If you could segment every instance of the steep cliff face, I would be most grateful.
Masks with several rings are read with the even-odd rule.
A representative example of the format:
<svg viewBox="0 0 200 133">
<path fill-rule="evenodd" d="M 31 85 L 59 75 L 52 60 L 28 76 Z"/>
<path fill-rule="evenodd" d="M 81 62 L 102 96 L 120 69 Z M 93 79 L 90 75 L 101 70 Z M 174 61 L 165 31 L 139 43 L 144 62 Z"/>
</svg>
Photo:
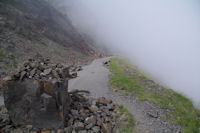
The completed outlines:
<svg viewBox="0 0 200 133">
<path fill-rule="evenodd" d="M 0 61 L 1 59 L 0 67 L 1 69 L 10 67 L 14 67 L 18 64 L 23 60 L 27 58 L 39 55 L 50 58 L 56 62 L 61 62 L 70 64 L 75 63 L 82 63 L 87 61 L 95 57 L 95 52 L 94 47 L 81 36 L 72 25 L 67 15 L 61 13 L 45 0 L 0 0 Z"/>
</svg>

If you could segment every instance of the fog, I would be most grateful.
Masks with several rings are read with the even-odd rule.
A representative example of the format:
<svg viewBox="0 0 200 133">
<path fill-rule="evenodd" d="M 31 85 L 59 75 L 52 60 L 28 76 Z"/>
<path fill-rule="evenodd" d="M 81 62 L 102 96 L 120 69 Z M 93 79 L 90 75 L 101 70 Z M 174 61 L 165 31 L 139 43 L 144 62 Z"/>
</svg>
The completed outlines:
<svg viewBox="0 0 200 133">
<path fill-rule="evenodd" d="M 176 91 L 186 96 L 194 101 L 195 105 L 200 106 L 200 1 L 196 0 L 121 0 L 67 0 L 68 10 L 68 14 L 74 24 L 79 30 L 88 34 L 100 45 L 104 45 L 116 54 L 126 57 L 136 66 L 159 83 Z"/>
</svg>

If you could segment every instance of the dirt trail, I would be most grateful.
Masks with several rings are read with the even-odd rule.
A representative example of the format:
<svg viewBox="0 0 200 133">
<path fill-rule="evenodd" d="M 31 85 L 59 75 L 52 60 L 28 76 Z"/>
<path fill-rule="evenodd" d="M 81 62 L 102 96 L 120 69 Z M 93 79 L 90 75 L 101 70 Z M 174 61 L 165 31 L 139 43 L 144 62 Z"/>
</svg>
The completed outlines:
<svg viewBox="0 0 200 133">
<path fill-rule="evenodd" d="M 103 62 L 108 60 L 111 58 L 104 58 L 100 59 L 97 59 L 93 61 L 90 65 L 83 67 L 83 70 L 78 73 L 78 77 L 75 79 L 70 80 L 69 85 L 70 90 L 75 89 L 83 89 L 88 90 L 90 91 L 92 96 L 95 97 L 105 97 L 114 101 L 120 104 L 123 104 L 125 108 L 127 108 L 133 115 L 135 120 L 136 126 L 136 132 L 139 133 L 181 133 L 181 130 L 179 126 L 177 126 L 169 124 L 169 121 L 165 118 L 166 114 L 164 110 L 162 110 L 157 107 L 151 105 L 146 102 L 140 102 L 135 98 L 132 96 L 126 96 L 122 94 L 114 94 L 109 91 L 109 80 L 108 76 L 110 72 L 109 71 L 108 69 L 103 66 Z"/>
</svg>

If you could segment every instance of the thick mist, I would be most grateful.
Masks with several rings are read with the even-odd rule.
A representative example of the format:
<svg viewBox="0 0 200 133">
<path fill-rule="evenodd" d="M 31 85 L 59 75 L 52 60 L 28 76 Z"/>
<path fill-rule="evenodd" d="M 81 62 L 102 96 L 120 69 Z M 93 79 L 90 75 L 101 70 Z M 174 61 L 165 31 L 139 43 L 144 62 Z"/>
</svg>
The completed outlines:
<svg viewBox="0 0 200 133">
<path fill-rule="evenodd" d="M 161 84 L 185 95 L 194 101 L 195 105 L 200 106 L 200 1 L 196 0 L 120 0 L 67 0 L 69 16 L 72 20 L 73 24 L 81 30 L 81 31 L 86 33 L 95 39 L 99 45 L 104 45 L 117 54 L 127 57 L 133 64 L 137 66 L 148 75 Z"/>
</svg>

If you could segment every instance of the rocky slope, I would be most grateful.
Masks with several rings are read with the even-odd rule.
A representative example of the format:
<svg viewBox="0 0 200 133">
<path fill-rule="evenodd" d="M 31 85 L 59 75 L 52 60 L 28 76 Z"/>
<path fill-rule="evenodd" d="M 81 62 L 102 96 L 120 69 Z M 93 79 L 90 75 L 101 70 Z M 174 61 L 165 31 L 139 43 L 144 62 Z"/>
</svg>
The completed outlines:
<svg viewBox="0 0 200 133">
<path fill-rule="evenodd" d="M 42 0 L 0 0 L 0 71 L 3 72 L 9 68 L 15 67 L 19 64 L 25 59 L 31 57 L 41 55 L 49 58 L 55 62 L 62 62 L 66 64 L 76 64 L 85 63 L 90 60 L 97 56 L 96 52 L 95 47 L 80 35 L 72 25 L 67 15 L 61 13 L 50 4 L 46 1 Z"/>
</svg>

